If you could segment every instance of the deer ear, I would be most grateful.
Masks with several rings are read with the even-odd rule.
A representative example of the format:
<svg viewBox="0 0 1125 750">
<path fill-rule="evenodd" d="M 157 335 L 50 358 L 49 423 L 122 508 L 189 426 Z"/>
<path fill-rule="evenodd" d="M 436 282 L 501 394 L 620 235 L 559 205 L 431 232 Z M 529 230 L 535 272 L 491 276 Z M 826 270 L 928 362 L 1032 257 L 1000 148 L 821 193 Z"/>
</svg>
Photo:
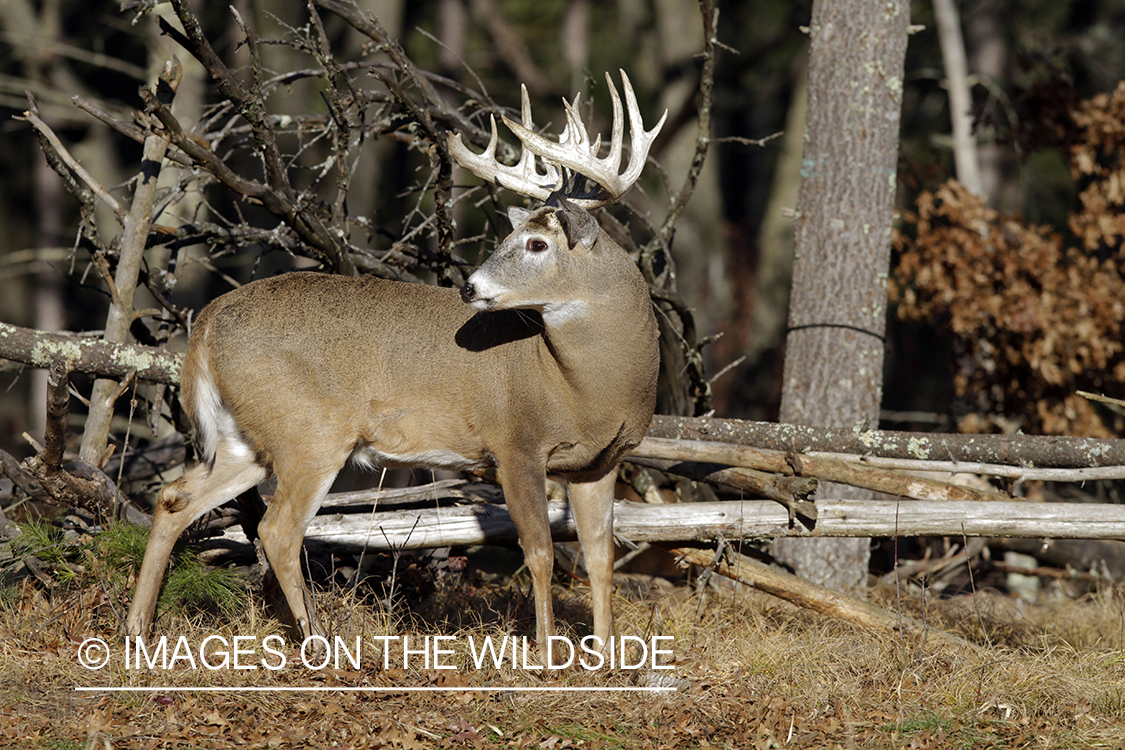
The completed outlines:
<svg viewBox="0 0 1125 750">
<path fill-rule="evenodd" d="M 560 209 L 555 213 L 566 235 L 570 247 L 580 246 L 587 251 L 593 248 L 600 232 L 600 228 L 596 220 L 588 211 L 568 201 L 564 198 L 560 198 Z"/>
<path fill-rule="evenodd" d="M 508 208 L 507 215 L 512 225 L 513 229 L 517 228 L 527 221 L 527 219 L 531 216 L 532 212 L 522 208 L 514 206 Z"/>
</svg>

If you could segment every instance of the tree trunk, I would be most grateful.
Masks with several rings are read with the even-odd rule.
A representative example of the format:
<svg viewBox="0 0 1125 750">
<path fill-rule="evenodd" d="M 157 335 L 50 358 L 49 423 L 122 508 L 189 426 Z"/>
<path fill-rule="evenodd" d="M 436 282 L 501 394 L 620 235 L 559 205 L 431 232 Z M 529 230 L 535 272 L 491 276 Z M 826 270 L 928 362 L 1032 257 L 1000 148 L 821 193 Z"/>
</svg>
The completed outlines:
<svg viewBox="0 0 1125 750">
<path fill-rule="evenodd" d="M 815 0 L 812 13 L 806 141 L 795 226 L 795 256 L 780 421 L 808 425 L 847 427 L 866 422 L 877 424 L 882 387 L 886 297 L 885 281 L 888 270 L 909 5 L 903 0 L 875 4 L 862 0 Z M 870 549 L 866 539 L 841 540 L 778 540 L 774 554 L 804 578 L 839 590 L 863 595 Z M 821 489 L 823 495 L 848 499 L 871 498 L 870 493 L 841 487 Z"/>
</svg>

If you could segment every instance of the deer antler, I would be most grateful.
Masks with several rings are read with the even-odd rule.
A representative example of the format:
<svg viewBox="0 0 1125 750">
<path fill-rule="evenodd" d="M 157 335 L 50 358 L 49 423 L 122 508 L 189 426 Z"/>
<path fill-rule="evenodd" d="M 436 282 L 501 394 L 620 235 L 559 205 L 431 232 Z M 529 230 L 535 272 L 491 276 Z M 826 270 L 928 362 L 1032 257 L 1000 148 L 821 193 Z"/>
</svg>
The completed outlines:
<svg viewBox="0 0 1125 750">
<path fill-rule="evenodd" d="M 632 143 L 630 160 L 624 172 L 620 173 L 624 125 L 621 100 L 610 76 L 606 72 L 613 108 L 612 132 L 608 156 L 598 157 L 602 142 L 600 134 L 591 142 L 578 111 L 580 94 L 575 95 L 573 103 L 563 100 L 567 122 L 557 143 L 534 132 L 526 86 L 521 87 L 521 124 L 503 116 L 503 121 L 523 145 L 520 161 L 513 167 L 504 166 L 495 158 L 498 136 L 494 117 L 490 117 L 492 135 L 483 154 L 475 154 L 464 144 L 459 133 L 449 135 L 447 143 L 451 155 L 455 161 L 486 181 L 493 182 L 520 194 L 546 201 L 554 193 L 568 188 L 571 175 L 585 177 L 601 187 L 594 194 L 566 195 L 570 201 L 587 209 L 608 204 L 626 192 L 639 179 L 652 143 L 666 120 L 667 110 L 653 129 L 646 132 L 629 77 L 621 70 L 630 124 Z"/>
</svg>

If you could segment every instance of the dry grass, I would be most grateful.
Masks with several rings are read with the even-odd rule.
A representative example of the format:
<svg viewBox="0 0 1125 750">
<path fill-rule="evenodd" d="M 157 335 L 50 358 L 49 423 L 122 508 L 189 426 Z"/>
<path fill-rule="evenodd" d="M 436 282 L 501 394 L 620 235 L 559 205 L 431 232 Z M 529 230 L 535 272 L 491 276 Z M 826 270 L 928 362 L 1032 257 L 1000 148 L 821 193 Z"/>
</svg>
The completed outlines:
<svg viewBox="0 0 1125 750">
<path fill-rule="evenodd" d="M 45 593 L 28 581 L 9 594 L 0 614 L 0 746 L 23 748 L 351 747 L 752 748 L 758 747 L 959 748 L 1081 748 L 1125 746 L 1125 598 L 1109 587 L 1084 600 L 1031 606 L 989 593 L 947 601 L 903 600 L 904 614 L 925 618 L 932 627 L 958 631 L 984 647 L 977 652 L 874 634 L 806 612 L 753 592 L 709 589 L 702 598 L 680 589 L 651 602 L 615 602 L 621 634 L 674 636 L 675 676 L 684 681 L 676 693 L 378 693 L 374 692 L 78 693 L 75 685 L 277 687 L 635 686 L 648 680 L 650 672 L 564 670 L 546 677 L 506 665 L 476 670 L 463 652 L 452 658 L 459 670 L 426 669 L 420 658 L 385 669 L 369 648 L 359 669 L 210 670 L 179 667 L 170 671 L 125 669 L 118 657 L 99 672 L 78 665 L 77 646 L 86 637 L 101 636 L 116 650 L 122 645 L 114 633 L 121 603 L 108 600 L 97 585 Z M 388 614 L 340 589 L 321 593 L 317 602 L 326 624 L 343 637 L 453 635 L 462 646 L 469 637 L 524 635 L 530 627 L 530 609 L 519 589 L 499 585 L 473 589 L 452 584 L 438 587 L 413 613 Z M 198 644 L 210 634 L 263 637 L 285 632 L 259 601 L 252 601 L 235 622 L 168 614 L 157 623 L 157 631 Z M 578 638 L 589 630 L 583 588 L 556 591 L 563 632 Z M 896 596 L 872 593 L 885 606 L 895 607 Z"/>
</svg>

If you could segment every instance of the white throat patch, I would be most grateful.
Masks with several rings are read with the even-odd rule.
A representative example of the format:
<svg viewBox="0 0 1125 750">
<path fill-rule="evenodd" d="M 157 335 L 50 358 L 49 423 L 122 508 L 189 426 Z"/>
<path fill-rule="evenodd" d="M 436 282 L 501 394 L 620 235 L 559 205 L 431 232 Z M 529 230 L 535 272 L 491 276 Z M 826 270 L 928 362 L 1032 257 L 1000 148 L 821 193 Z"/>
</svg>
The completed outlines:
<svg viewBox="0 0 1125 750">
<path fill-rule="evenodd" d="M 542 309 L 542 316 L 547 326 L 560 325 L 568 321 L 584 317 L 588 310 L 588 303 L 582 300 L 568 300 L 568 301 L 544 305 Z"/>
</svg>

